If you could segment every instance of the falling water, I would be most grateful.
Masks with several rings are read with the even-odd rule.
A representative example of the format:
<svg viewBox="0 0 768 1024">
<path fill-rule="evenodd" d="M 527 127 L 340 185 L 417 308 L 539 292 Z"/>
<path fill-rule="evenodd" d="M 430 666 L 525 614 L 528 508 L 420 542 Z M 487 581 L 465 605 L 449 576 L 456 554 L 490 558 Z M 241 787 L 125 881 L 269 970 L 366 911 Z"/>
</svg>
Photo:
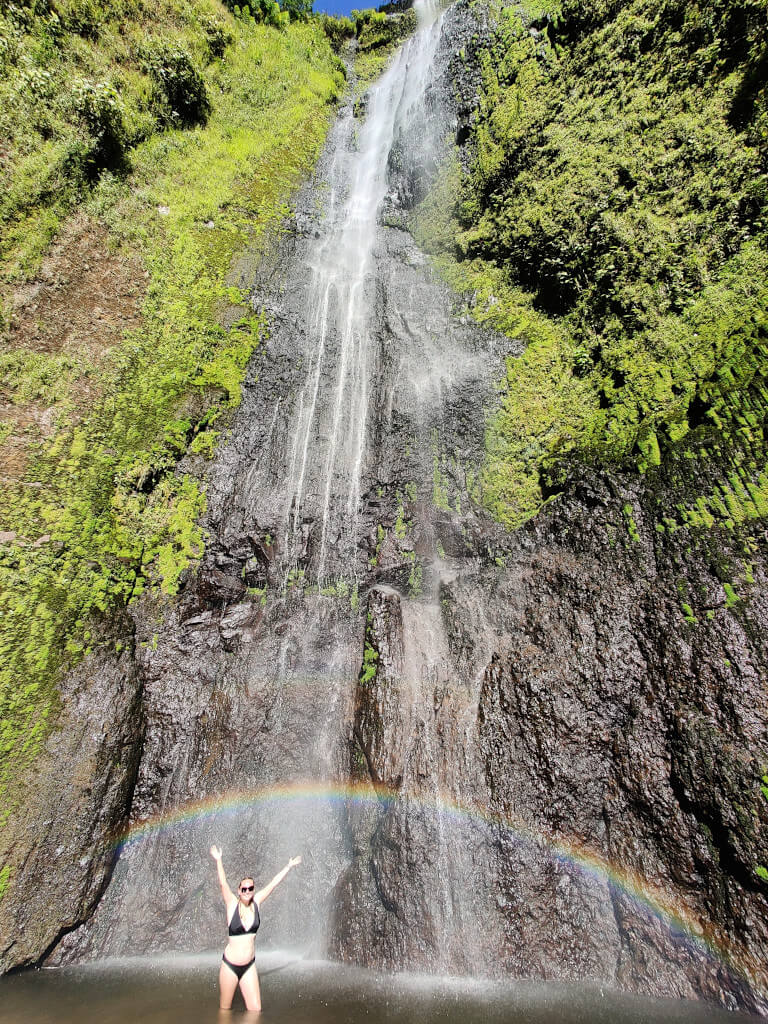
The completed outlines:
<svg viewBox="0 0 768 1024">
<path fill-rule="evenodd" d="M 289 517 L 293 552 L 304 513 L 311 507 L 321 526 L 315 574 L 321 581 L 326 575 L 332 547 L 334 560 L 353 557 L 357 548 L 362 474 L 366 453 L 374 342 L 371 321 L 376 286 L 374 257 L 379 213 L 388 190 L 388 162 L 394 139 L 413 117 L 425 94 L 440 33 L 441 16 L 435 0 L 416 0 L 419 30 L 400 50 L 390 67 L 368 93 L 368 111 L 349 167 L 338 150 L 334 163 L 326 218 L 308 262 L 312 280 L 307 308 L 308 335 L 311 347 L 306 378 L 299 399 L 289 478 Z M 311 482 L 310 466 L 323 467 Z M 340 527 L 332 533 L 338 515 Z"/>
<path fill-rule="evenodd" d="M 418 267 L 404 285 L 398 278 L 400 262 L 389 254 L 381 214 L 391 188 L 391 151 L 419 123 L 421 152 L 430 147 L 426 104 L 444 15 L 432 0 L 417 0 L 418 28 L 366 95 L 362 124 L 349 100 L 335 121 L 317 179 L 303 196 L 306 229 L 288 263 L 272 310 L 273 325 L 256 388 L 247 389 L 232 439 L 210 474 L 209 496 L 216 536 L 198 579 L 211 572 L 217 608 L 224 551 L 258 548 L 259 557 L 246 559 L 241 574 L 258 594 L 219 613 L 182 608 L 142 655 L 148 727 L 132 813 L 132 824 L 202 797 L 313 780 L 345 780 L 349 773 L 348 735 L 361 656 L 361 616 L 356 604 L 319 593 L 317 584 L 342 580 L 347 590 L 371 573 L 360 540 L 363 521 L 370 533 L 373 512 L 364 497 L 381 480 L 380 439 L 395 409 L 422 437 L 421 471 L 431 487 L 431 432 L 421 412 L 424 397 L 440 407 L 443 382 L 467 372 L 469 353 L 450 350 L 449 311 L 436 312 L 435 286 Z M 350 855 L 345 813 L 316 799 L 272 809 L 258 807 L 189 824 L 129 846 L 121 855 L 109 891 L 77 947 L 91 957 L 172 948 L 209 949 L 218 923 L 205 853 L 211 841 L 222 845 L 229 871 L 262 875 L 302 849 L 306 866 L 270 900 L 268 936 L 260 940 L 323 953 L 327 948 L 334 888 Z M 393 311 L 388 335 L 381 325 L 382 290 Z M 393 444 L 389 458 L 400 467 L 403 453 Z M 417 686 L 414 704 L 424 696 Z"/>
<path fill-rule="evenodd" d="M 627 778 L 609 766 L 633 748 L 639 678 L 623 665 L 645 661 L 631 618 L 602 603 L 603 583 L 584 560 L 525 530 L 514 544 L 482 513 L 471 478 L 485 458 L 484 410 L 514 344 L 478 327 L 438 279 L 407 227 L 443 149 L 473 112 L 444 101 L 457 85 L 475 88 L 456 68 L 477 27 L 467 3 L 444 15 L 433 0 L 417 0 L 418 28 L 363 100 L 344 99 L 313 181 L 297 197 L 294 224 L 276 243 L 280 267 L 239 281 L 267 311 L 271 332 L 250 366 L 241 406 L 210 470 L 205 557 L 173 602 L 142 600 L 132 610 L 136 642 L 109 664 L 116 677 L 138 672 L 142 707 L 131 722 L 142 739 L 127 842 L 94 916 L 58 946 L 60 961 L 222 949 L 226 928 L 209 845 L 221 845 L 230 883 L 247 874 L 264 884 L 297 852 L 304 858 L 264 906 L 257 947 L 402 971 L 649 984 L 676 995 L 705 992 L 749 1006 L 740 975 L 731 977 L 717 944 L 702 947 L 694 926 L 677 935 L 677 919 L 698 925 L 694 912 L 674 916 L 608 868 L 609 855 L 653 858 L 640 832 L 619 827 Z M 197 986 L 180 985 L 188 1004 L 214 1002 L 216 960 L 209 958 Z M 287 994 L 275 1019 L 297 1019 L 290 989 L 303 969 L 267 980 L 272 994 Z M 311 1018 L 342 1019 L 316 986 Z M 131 1016 L 137 985 L 118 974 L 119 990 Z M 368 1003 L 372 1019 L 390 1020 L 389 987 L 383 1001 Z M 167 981 L 165 975 L 144 990 L 153 1006 Z M 94 994 L 104 989 L 97 973 L 89 975 Z M 576 777 L 587 792 L 571 792 Z"/>
</svg>

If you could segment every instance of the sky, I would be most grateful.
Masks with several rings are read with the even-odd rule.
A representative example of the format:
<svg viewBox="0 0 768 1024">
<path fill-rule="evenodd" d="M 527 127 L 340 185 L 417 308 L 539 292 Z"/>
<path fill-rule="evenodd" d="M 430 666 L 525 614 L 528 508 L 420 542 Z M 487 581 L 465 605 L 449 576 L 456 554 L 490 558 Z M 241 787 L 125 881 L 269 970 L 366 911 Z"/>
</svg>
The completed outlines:
<svg viewBox="0 0 768 1024">
<path fill-rule="evenodd" d="M 361 10 L 367 7 L 377 7 L 382 0 L 343 0 L 315 0 L 313 7 L 314 12 L 322 12 L 338 16 L 344 15 L 348 16 L 352 9 L 356 9 Z"/>
</svg>

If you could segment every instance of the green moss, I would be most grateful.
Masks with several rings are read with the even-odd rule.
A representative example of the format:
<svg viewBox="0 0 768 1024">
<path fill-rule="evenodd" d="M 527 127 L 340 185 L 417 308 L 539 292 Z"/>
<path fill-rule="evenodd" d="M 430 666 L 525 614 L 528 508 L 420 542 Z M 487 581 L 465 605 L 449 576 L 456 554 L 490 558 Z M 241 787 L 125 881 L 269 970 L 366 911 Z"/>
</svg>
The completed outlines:
<svg viewBox="0 0 768 1024">
<path fill-rule="evenodd" d="M 322 596 L 329 596 L 345 600 L 349 599 L 352 592 L 349 583 L 345 580 L 340 578 L 319 589 Z"/>
<path fill-rule="evenodd" d="M 130 150 L 131 172 L 82 178 L 74 192 L 40 183 L 28 210 L 16 201 L 49 171 L 49 159 L 34 162 L 34 133 L 26 122 L 12 128 L 13 157 L 2 173 L 13 184 L 0 228 L 8 280 L 33 271 L 59 219 L 78 198 L 89 216 L 107 226 L 111 241 L 147 267 L 147 292 L 142 325 L 96 365 L 80 353 L 50 354 L 17 349 L 3 351 L 4 398 L 19 408 L 29 401 L 55 403 L 60 412 L 56 433 L 35 450 L 25 477 L 0 496 L 0 529 L 16 531 L 17 542 L 0 550 L 0 797 L 5 801 L 8 786 L 32 759 L 56 716 L 56 676 L 92 648 L 99 631 L 93 619 L 136 598 L 148 586 L 173 595 L 202 551 L 205 538 L 197 523 L 205 508 L 205 481 L 175 468 L 186 452 L 211 456 L 218 437 L 211 424 L 240 401 L 240 386 L 249 358 L 265 333 L 264 320 L 245 309 L 230 329 L 221 326 L 221 314 L 243 298 L 226 281 L 234 257 L 278 227 L 292 189 L 313 164 L 327 131 L 331 102 L 344 85 L 337 61 L 318 23 L 296 24 L 283 31 L 230 17 L 213 1 L 200 0 L 190 8 L 161 3 L 145 25 L 130 3 L 92 8 L 105 16 L 94 43 L 66 37 L 55 58 L 64 95 L 67 75 L 79 59 L 108 76 L 131 78 L 138 118 L 146 84 L 125 48 L 139 49 L 148 30 L 165 31 L 197 59 L 211 106 L 206 126 L 153 134 L 151 117 Z M 211 17 L 226 25 L 232 40 L 222 59 L 204 63 Z M 76 417 L 72 395 L 84 380 L 99 398 Z M 47 195 L 53 217 L 39 230 L 33 226 Z M 56 121 L 52 138 L 67 139 L 68 126 Z M 42 21 L 17 37 L 39 39 Z M 19 238 L 32 232 L 22 259 Z M 28 103 L 17 116 L 32 117 Z M 129 88 L 122 102 L 135 103 Z"/>
<path fill-rule="evenodd" d="M 377 538 L 375 550 L 368 563 L 370 568 L 374 568 L 377 566 L 380 553 L 381 547 L 386 537 L 386 530 L 380 522 L 377 526 Z"/>
<path fill-rule="evenodd" d="M 745 454 L 738 485 L 683 510 L 682 524 L 701 529 L 737 525 L 767 514 L 765 424 L 768 395 L 764 372 L 768 334 L 768 203 L 766 89 L 757 89 L 750 70 L 766 45 L 764 26 L 747 0 L 729 5 L 727 17 L 703 18 L 698 33 L 681 32 L 674 6 L 634 0 L 587 17 L 581 3 L 552 4 L 537 40 L 526 27 L 543 14 L 541 3 L 507 7 L 491 0 L 491 42 L 475 45 L 482 72 L 482 91 L 466 174 L 453 153 L 415 216 L 414 233 L 477 319 L 522 341 L 525 353 L 508 364 L 498 411 L 489 421 L 481 498 L 502 522 L 514 527 L 540 509 L 543 495 L 563 486 L 573 461 L 651 472 L 668 464 L 685 442 L 694 477 L 698 464 L 727 463 L 717 449 L 722 443 Z M 735 52 L 725 24 L 742 15 L 745 28 Z M 733 54 L 713 62 L 712 53 Z"/>
<path fill-rule="evenodd" d="M 352 10 L 352 18 L 355 23 L 358 45 L 355 57 L 355 72 L 357 79 L 357 91 L 360 95 L 385 69 L 394 52 L 403 40 L 415 30 L 417 22 L 415 12 L 411 10 L 399 14 L 389 15 L 370 9 L 360 11 Z"/>
<path fill-rule="evenodd" d="M 394 532 L 397 539 L 402 540 L 406 538 L 411 523 L 405 519 L 405 508 L 403 502 L 402 496 L 398 490 L 396 497 L 397 505 L 396 520 L 394 526 Z"/>
<path fill-rule="evenodd" d="M 376 677 L 378 669 L 379 653 L 373 643 L 372 622 L 372 617 L 369 611 L 366 621 L 366 628 L 363 658 L 359 679 L 360 686 L 365 687 L 372 683 Z"/>
<path fill-rule="evenodd" d="M 0 871 L 0 901 L 2 901 L 8 886 L 9 878 L 10 880 L 11 869 L 9 864 L 5 864 Z"/>
<path fill-rule="evenodd" d="M 199 454 L 203 455 L 207 458 L 213 458 L 219 441 L 220 433 L 216 430 L 206 429 L 199 432 L 190 445 L 188 450 L 192 454 Z"/>
<path fill-rule="evenodd" d="M 365 686 L 372 682 L 376 678 L 379 653 L 374 648 L 367 644 L 364 649 L 364 654 L 362 670 L 360 678 L 360 685 Z"/>
<path fill-rule="evenodd" d="M 735 591 L 732 585 L 724 582 L 723 587 L 726 599 L 726 607 L 731 608 L 735 606 L 740 601 L 740 597 Z"/>
<path fill-rule="evenodd" d="M 760 790 L 763 797 L 768 802 L 768 775 L 763 775 L 761 779 Z M 762 865 L 758 865 L 755 869 L 756 874 L 763 882 L 768 882 L 768 869 Z"/>
<path fill-rule="evenodd" d="M 659 443 L 656 434 L 653 430 L 647 430 L 638 436 L 637 444 L 642 457 L 638 462 L 638 467 L 641 471 L 645 469 L 649 466 L 657 466 L 661 464 L 661 455 Z"/>
<path fill-rule="evenodd" d="M 693 625 L 697 624 L 698 621 L 690 605 L 686 603 L 681 603 L 681 609 L 683 612 L 685 619 L 689 624 Z"/>
<path fill-rule="evenodd" d="M 296 587 L 299 592 L 303 592 L 304 588 L 306 573 L 306 569 L 294 567 L 290 569 L 285 579 L 285 583 L 283 593 L 287 594 Z M 336 592 L 336 588 L 335 584 L 331 584 L 328 589 L 328 596 L 335 596 Z"/>
<path fill-rule="evenodd" d="M 627 503 L 622 507 L 622 512 L 630 539 L 636 543 L 640 543 L 640 538 L 634 518 L 632 505 Z"/>
<path fill-rule="evenodd" d="M 422 566 L 418 560 L 414 557 L 412 561 L 411 572 L 410 570 L 408 581 L 409 592 L 412 597 L 417 597 L 421 594 L 422 588 L 422 581 L 423 571 Z"/>
</svg>

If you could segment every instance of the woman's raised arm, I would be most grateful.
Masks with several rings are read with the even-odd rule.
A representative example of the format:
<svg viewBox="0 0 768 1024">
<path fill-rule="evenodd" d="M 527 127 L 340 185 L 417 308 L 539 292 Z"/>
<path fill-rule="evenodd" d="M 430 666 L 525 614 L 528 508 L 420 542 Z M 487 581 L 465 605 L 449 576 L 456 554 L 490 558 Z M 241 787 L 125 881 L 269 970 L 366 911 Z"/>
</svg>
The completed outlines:
<svg viewBox="0 0 768 1024">
<path fill-rule="evenodd" d="M 257 893 L 255 898 L 258 905 L 262 903 L 285 877 L 291 868 L 301 863 L 302 860 L 301 855 L 290 859 L 287 865 L 262 889 Z"/>
<path fill-rule="evenodd" d="M 222 896 L 227 906 L 236 899 L 227 882 L 222 862 L 222 852 L 220 847 L 212 845 L 209 852 L 216 862 L 218 878 L 221 890 Z"/>
</svg>

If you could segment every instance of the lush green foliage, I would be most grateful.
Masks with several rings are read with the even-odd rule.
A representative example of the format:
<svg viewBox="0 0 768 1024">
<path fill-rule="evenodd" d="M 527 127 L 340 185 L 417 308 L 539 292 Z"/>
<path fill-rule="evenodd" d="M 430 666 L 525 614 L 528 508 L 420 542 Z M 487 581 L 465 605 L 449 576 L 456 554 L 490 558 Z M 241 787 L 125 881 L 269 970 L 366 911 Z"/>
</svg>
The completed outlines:
<svg viewBox="0 0 768 1024">
<path fill-rule="evenodd" d="M 160 123 L 167 125 L 179 124 L 187 127 L 205 121 L 210 110 L 210 105 L 204 80 L 186 50 L 178 45 L 164 41 L 145 48 L 144 53 L 144 67 L 154 83 L 154 104 Z"/>
<path fill-rule="evenodd" d="M 373 50 L 382 47 L 389 47 L 401 41 L 416 28 L 416 16 L 414 11 L 410 10 L 401 14 L 388 15 L 373 9 L 352 10 L 351 18 L 355 26 L 355 33 L 358 39 L 360 50 Z"/>
<path fill-rule="evenodd" d="M 2 279 L 21 278 L 33 271 L 67 211 L 85 195 L 91 182 L 103 169 L 123 169 L 128 151 L 165 124 L 191 124 L 204 119 L 209 106 L 201 70 L 222 53 L 227 37 L 223 10 L 212 0 L 167 0 L 155 6 L 140 0 L 21 0 L 0 5 L 0 138 L 4 139 L 0 169 L 0 252 Z"/>
<path fill-rule="evenodd" d="M 38 126 L 23 104 L 10 128 L 11 156 L 4 172 L 14 197 L 30 187 L 41 203 L 8 203 L 1 228 L 7 281 L 32 272 L 44 250 L 48 232 L 37 234 L 24 259 L 18 257 L 20 232 L 49 203 L 54 214 L 45 221 L 51 231 L 78 197 L 80 213 L 107 227 L 112 245 L 147 269 L 143 324 L 98 361 L 85 351 L 43 352 L 5 346 L 0 357 L 4 402 L 15 411 L 32 402 L 57 410 L 57 427 L 51 440 L 39 440 L 23 477 L 6 485 L 0 498 L 0 529 L 16 536 L 0 548 L 0 794 L 34 753 L 55 712 L 55 676 L 95 644 L 94 619 L 139 595 L 149 585 L 174 594 L 184 570 L 201 552 L 204 540 L 198 521 L 205 507 L 203 458 L 215 449 L 218 423 L 239 400 L 242 373 L 265 327 L 227 280 L 233 258 L 283 217 L 290 191 L 314 162 L 328 127 L 330 104 L 343 86 L 343 74 L 319 25 L 304 22 L 282 30 L 229 16 L 213 1 L 177 9 L 170 3 L 151 6 L 150 17 L 170 38 L 157 50 L 144 43 L 142 62 L 160 52 L 162 68 L 177 68 L 184 96 L 208 97 L 206 126 L 156 133 L 154 74 L 129 65 L 109 33 L 118 9 L 126 36 L 143 39 L 147 26 L 130 18 L 142 5 L 91 4 L 95 27 L 85 41 L 62 28 L 56 52 L 60 111 L 82 111 L 56 124 L 66 147 L 83 132 L 80 118 L 101 126 L 87 131 L 119 134 L 108 90 L 82 96 L 83 68 L 98 67 L 97 81 L 129 80 L 138 84 L 134 96 L 122 89 L 123 126 L 132 103 L 144 119 L 146 139 L 126 132 L 123 151 L 132 168 L 130 175 L 103 174 L 91 188 L 84 179 L 62 196 L 40 183 L 49 170 L 45 161 L 29 162 Z M 167 54 L 203 52 L 212 37 L 212 25 L 229 40 L 223 59 L 208 64 L 199 81 L 187 77 L 188 65 Z M 32 70 L 38 50 L 40 26 L 31 20 L 26 35 L 17 32 L 17 64 Z M 95 399 L 84 411 L 74 397 L 85 382 Z M 170 108 L 181 116 L 173 86 L 164 92 Z M 186 454 L 187 474 L 175 468 Z M 178 17 L 180 29 L 174 37 L 169 27 Z M 15 428 L 11 425 L 0 437 L 5 442 Z"/>
<path fill-rule="evenodd" d="M 637 0 L 555 1 L 494 8 L 492 45 L 479 48 L 483 84 L 470 173 L 462 177 L 455 161 L 418 214 L 416 232 L 437 255 L 456 286 L 470 294 L 474 315 L 528 343 L 523 357 L 510 361 L 501 409 L 490 425 L 483 493 L 491 509 L 510 526 L 524 520 L 561 484 L 570 459 L 620 463 L 647 470 L 684 445 L 703 459 L 719 442 L 745 451 L 737 472 L 743 492 L 751 496 L 764 466 L 766 342 L 768 335 L 768 176 L 765 64 L 768 39 L 768 6 L 764 0 L 731 0 L 719 3 Z"/>
<path fill-rule="evenodd" d="M 231 3 L 226 0 L 226 5 L 236 17 L 266 24 L 278 28 L 290 23 L 290 13 L 281 11 L 280 6 L 276 0 L 244 0 L 243 4 Z"/>
<path fill-rule="evenodd" d="M 372 9 L 352 10 L 351 15 L 358 43 L 355 65 L 360 91 L 364 90 L 385 68 L 393 52 L 406 36 L 412 33 L 416 27 L 416 17 L 413 9 L 401 14 L 390 15 Z"/>
<path fill-rule="evenodd" d="M 313 0 L 283 0 L 279 3 L 275 0 L 245 0 L 241 3 L 235 3 L 230 0 L 224 0 L 227 7 L 237 16 L 278 27 L 284 26 L 291 21 L 306 21 L 312 13 Z"/>
<path fill-rule="evenodd" d="M 324 14 L 319 17 L 324 30 L 330 41 L 335 52 L 339 53 L 346 42 L 355 37 L 356 32 L 355 24 L 350 18 L 344 17 L 337 17 Z"/>
<path fill-rule="evenodd" d="M 313 4 L 313 0 L 282 0 L 281 5 L 282 10 L 290 15 L 291 20 L 306 20 L 312 12 Z"/>
</svg>

